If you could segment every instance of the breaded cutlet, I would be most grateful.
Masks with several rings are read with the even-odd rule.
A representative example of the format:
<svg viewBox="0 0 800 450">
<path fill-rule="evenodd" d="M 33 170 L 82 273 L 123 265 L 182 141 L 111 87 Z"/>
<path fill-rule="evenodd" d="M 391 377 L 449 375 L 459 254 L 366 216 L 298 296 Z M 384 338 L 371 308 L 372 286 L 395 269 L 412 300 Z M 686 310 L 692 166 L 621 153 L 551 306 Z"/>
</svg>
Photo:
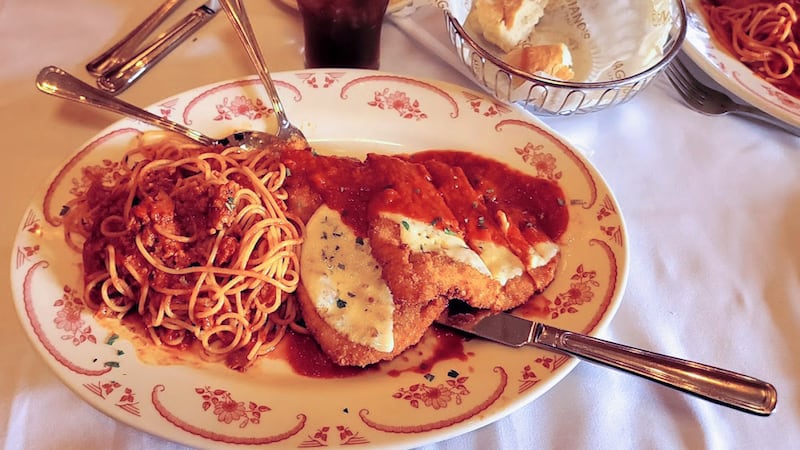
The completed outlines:
<svg viewBox="0 0 800 450">
<path fill-rule="evenodd" d="M 433 160 L 423 162 L 432 178 L 432 182 L 449 208 L 457 218 L 469 246 L 478 253 L 489 269 L 494 279 L 500 281 L 502 287 L 497 295 L 461 299 L 473 307 L 502 311 L 514 308 L 528 301 L 537 291 L 534 281 L 526 271 L 521 259 L 512 252 L 506 235 L 488 209 L 482 196 L 472 186 L 461 168 Z"/>
<path fill-rule="evenodd" d="M 366 253 L 360 258 L 379 270 L 376 280 L 388 288 L 391 307 L 391 346 L 370 341 L 370 327 L 361 326 L 361 334 L 356 338 L 348 328 L 341 328 L 342 309 L 360 305 L 366 310 L 375 303 L 356 303 L 356 292 L 341 291 L 333 278 L 351 264 L 336 259 L 341 246 L 332 244 L 324 232 L 325 249 L 314 248 L 311 241 L 321 237 L 306 235 L 301 257 L 303 261 L 325 261 L 311 277 L 304 271 L 305 263 L 301 264 L 301 281 L 297 294 L 305 324 L 324 352 L 339 365 L 364 366 L 392 358 L 416 343 L 444 309 L 451 298 L 459 298 L 477 307 L 498 310 L 511 308 L 525 302 L 542 286 L 550 282 L 543 269 L 539 282 L 521 266 L 520 274 L 499 282 L 480 257 L 468 244 L 479 246 L 482 237 L 512 247 L 515 238 L 529 246 L 515 221 L 496 220 L 496 214 L 484 201 L 484 193 L 473 188 L 462 169 L 426 162 L 431 170 L 423 164 L 392 156 L 369 154 L 364 162 L 349 158 L 288 152 L 283 160 L 293 173 L 286 183 L 289 210 L 307 223 L 319 211 L 337 211 L 340 228 L 352 231 L 346 239 L 349 244 Z M 485 229 L 471 211 L 465 211 L 476 202 L 477 215 L 483 217 Z M 362 271 L 349 274 L 351 280 L 364 278 Z M 320 303 L 322 297 L 311 292 L 327 292 L 327 303 Z M 555 270 L 555 258 L 545 267 Z M 448 182 L 464 187 L 460 193 Z"/>
<path fill-rule="evenodd" d="M 431 177 L 424 165 L 409 162 L 399 158 L 382 155 L 369 154 L 365 163 L 381 180 L 383 188 L 376 191 L 370 202 L 368 211 L 370 226 L 369 234 L 373 255 L 382 267 L 388 284 L 398 302 L 424 303 L 439 298 L 460 298 L 480 304 L 491 304 L 502 293 L 500 284 L 472 265 L 455 259 L 444 251 L 418 251 L 402 241 L 402 233 L 413 231 L 408 224 L 412 220 L 400 221 L 388 215 L 398 211 L 414 211 L 415 221 L 430 225 L 430 233 L 434 229 L 461 240 L 458 245 L 467 250 L 457 219 L 434 186 L 430 181 Z M 474 254 L 474 259 L 481 263 L 478 255 Z"/>
<path fill-rule="evenodd" d="M 532 196 L 526 199 L 526 205 L 522 208 L 513 204 L 513 199 L 498 197 L 496 192 L 515 192 L 518 184 L 527 183 L 549 184 L 549 181 L 535 178 L 519 173 L 510 172 L 497 175 L 491 172 L 488 165 L 460 165 L 460 152 L 424 152 L 411 155 L 410 160 L 423 163 L 433 159 L 462 169 L 470 185 L 482 198 L 492 218 L 506 237 L 510 250 L 520 258 L 525 265 L 527 271 L 533 281 L 536 293 L 542 291 L 554 280 L 560 255 L 557 245 L 553 241 L 550 235 L 558 235 L 568 217 L 563 198 L 553 198 L 548 195 Z M 555 220 L 542 222 L 531 212 L 548 210 L 557 212 Z M 531 192 L 537 191 L 535 186 L 525 190 Z M 543 194 L 550 194 L 550 190 L 541 190 Z"/>
<path fill-rule="evenodd" d="M 375 363 L 392 359 L 410 347 L 418 343 L 428 328 L 447 306 L 447 301 L 443 298 L 439 298 L 425 304 L 397 303 L 393 315 L 394 324 L 393 329 L 394 348 L 387 352 L 377 350 L 372 347 L 354 342 L 344 334 L 334 329 L 318 312 L 305 286 L 301 283 L 298 288 L 297 295 L 305 324 L 323 351 L 334 363 L 344 366 L 357 366 L 362 367 Z"/>
</svg>

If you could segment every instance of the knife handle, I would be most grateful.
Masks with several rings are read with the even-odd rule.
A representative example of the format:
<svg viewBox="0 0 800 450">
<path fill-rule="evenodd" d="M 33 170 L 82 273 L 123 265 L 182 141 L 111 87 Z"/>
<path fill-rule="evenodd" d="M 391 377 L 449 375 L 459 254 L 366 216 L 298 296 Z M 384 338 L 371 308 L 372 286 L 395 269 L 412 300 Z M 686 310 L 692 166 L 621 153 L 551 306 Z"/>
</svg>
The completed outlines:
<svg viewBox="0 0 800 450">
<path fill-rule="evenodd" d="M 134 53 L 136 49 L 147 37 L 160 24 L 181 4 L 183 0 L 167 0 L 161 5 L 140 24 L 121 39 L 86 65 L 86 70 L 94 75 L 99 76 L 118 67 Z"/>
<path fill-rule="evenodd" d="M 532 341 L 538 346 L 543 346 L 587 360 L 622 370 L 698 396 L 715 402 L 760 415 L 769 415 L 775 408 L 777 401 L 777 391 L 771 384 L 749 376 L 696 362 L 681 359 L 623 345 L 541 324 L 537 324 Z"/>
<path fill-rule="evenodd" d="M 205 5 L 199 7 L 191 12 L 140 52 L 132 57 L 122 65 L 104 74 L 97 79 L 97 84 L 102 90 L 116 94 L 124 90 L 182 42 L 190 35 L 215 16 L 215 11 Z"/>
</svg>

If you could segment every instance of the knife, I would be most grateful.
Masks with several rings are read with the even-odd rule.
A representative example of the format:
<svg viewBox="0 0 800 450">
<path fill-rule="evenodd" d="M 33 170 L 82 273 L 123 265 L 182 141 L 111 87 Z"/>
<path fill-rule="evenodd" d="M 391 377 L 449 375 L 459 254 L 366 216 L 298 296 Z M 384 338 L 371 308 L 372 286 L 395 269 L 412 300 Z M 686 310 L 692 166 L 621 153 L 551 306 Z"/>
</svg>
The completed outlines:
<svg viewBox="0 0 800 450">
<path fill-rule="evenodd" d="M 138 26 L 104 52 L 95 58 L 86 65 L 86 70 L 94 75 L 99 76 L 118 67 L 132 55 L 139 46 L 155 28 L 160 25 L 184 0 L 166 0 Z"/>
<path fill-rule="evenodd" d="M 219 0 L 210 0 L 205 4 L 195 9 L 165 32 L 158 36 L 156 40 L 119 66 L 103 74 L 97 78 L 97 84 L 101 89 L 114 94 L 122 92 L 170 52 L 198 29 L 213 18 L 219 9 Z"/>
<path fill-rule="evenodd" d="M 472 308 L 459 300 L 451 300 L 450 306 L 435 320 L 438 324 L 512 347 L 521 347 L 529 345 L 559 352 L 610 367 L 616 368 L 723 405 L 758 415 L 769 415 L 775 408 L 777 401 L 777 392 L 773 385 L 749 376 L 727 370 L 619 344 L 529 320 L 505 312 L 497 313 Z"/>
</svg>

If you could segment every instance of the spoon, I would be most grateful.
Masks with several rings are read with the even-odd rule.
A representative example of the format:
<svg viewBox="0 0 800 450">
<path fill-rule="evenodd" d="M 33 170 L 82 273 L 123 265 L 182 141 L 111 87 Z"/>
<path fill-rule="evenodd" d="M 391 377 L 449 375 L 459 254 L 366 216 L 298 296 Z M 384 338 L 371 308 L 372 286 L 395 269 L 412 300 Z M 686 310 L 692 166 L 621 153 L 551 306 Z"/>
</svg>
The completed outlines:
<svg viewBox="0 0 800 450">
<path fill-rule="evenodd" d="M 278 122 L 278 138 L 300 147 L 308 147 L 307 140 L 301 131 L 290 123 L 287 117 L 283 106 L 260 49 L 244 6 L 240 0 L 221 0 L 220 3 L 222 7 L 237 33 L 269 96 Z"/>
<path fill-rule="evenodd" d="M 275 136 L 266 132 L 254 131 L 240 131 L 219 139 L 210 138 L 202 133 L 128 103 L 108 93 L 94 87 L 82 81 L 60 68 L 53 66 L 48 66 L 41 70 L 36 79 L 36 87 L 44 93 L 79 103 L 97 107 L 129 117 L 163 129 L 175 132 L 206 146 L 220 145 L 226 147 L 238 146 L 245 150 L 261 149 L 278 143 L 286 144 L 282 141 L 277 143 Z"/>
</svg>

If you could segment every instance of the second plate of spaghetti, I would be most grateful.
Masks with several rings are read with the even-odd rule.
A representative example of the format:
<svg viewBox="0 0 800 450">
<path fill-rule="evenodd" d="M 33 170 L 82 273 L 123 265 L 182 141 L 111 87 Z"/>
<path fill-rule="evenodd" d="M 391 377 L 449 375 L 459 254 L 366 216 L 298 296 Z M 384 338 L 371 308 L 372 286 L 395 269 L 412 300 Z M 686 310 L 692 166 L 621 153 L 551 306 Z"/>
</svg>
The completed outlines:
<svg viewBox="0 0 800 450">
<path fill-rule="evenodd" d="M 576 359 L 531 347 L 517 350 L 431 327 L 418 345 L 391 360 L 364 368 L 340 368 L 323 357 L 315 341 L 284 326 L 293 319 L 286 296 L 255 283 L 266 276 L 257 272 L 245 286 L 217 282 L 246 276 L 245 272 L 210 273 L 200 259 L 161 281 L 142 278 L 140 291 L 131 291 L 133 302 L 106 302 L 114 293 L 131 290 L 115 274 L 121 266 L 136 274 L 137 260 L 107 253 L 124 220 L 146 219 L 141 210 L 191 209 L 195 200 L 216 203 L 220 221 L 230 224 L 226 234 L 244 242 L 249 236 L 286 234 L 285 245 L 295 244 L 296 232 L 283 218 L 264 211 L 272 201 L 261 199 L 259 184 L 246 181 L 259 178 L 278 200 L 284 198 L 278 182 L 291 174 L 262 164 L 256 153 L 221 155 L 160 149 L 154 153 L 138 153 L 144 138 L 159 137 L 151 127 L 126 118 L 101 131 L 73 154 L 32 201 L 20 223 L 13 246 L 11 284 L 20 321 L 33 345 L 61 380 L 86 402 L 118 421 L 173 441 L 200 448 L 239 448 L 249 445 L 301 448 L 361 444 L 376 447 L 411 448 L 456 436 L 495 421 L 541 396 L 576 366 Z M 559 241 L 562 254 L 553 281 L 543 292 L 514 313 L 592 335 L 608 326 L 620 303 L 628 273 L 628 239 L 620 209 L 603 178 L 579 152 L 535 118 L 483 95 L 453 85 L 378 72 L 349 70 L 310 70 L 274 74 L 289 116 L 301 128 L 319 154 L 362 157 L 370 152 L 392 155 L 431 150 L 472 152 L 560 186 L 570 219 Z M 226 309 L 215 313 L 264 327 L 223 328 L 206 344 L 222 352 L 226 345 L 253 360 L 245 372 L 180 344 L 168 351 L 153 343 L 172 339 L 182 320 L 158 322 L 167 329 L 148 337 L 141 324 L 95 313 L 99 310 L 140 303 L 142 320 L 158 321 L 159 312 L 140 302 L 153 296 L 169 296 L 170 318 L 185 310 L 197 320 L 217 310 L 194 292 L 220 291 L 224 286 L 238 302 L 258 295 L 265 301 L 250 318 Z M 214 83 L 174 95 L 147 109 L 214 136 L 246 129 L 266 130 L 275 117 L 257 77 Z M 92 180 L 123 187 L 127 176 L 155 189 L 152 198 L 128 201 L 131 211 L 106 204 L 108 218 L 94 253 L 118 264 L 89 268 L 64 233 L 65 227 L 79 234 L 84 225 L 72 221 L 70 211 L 86 218 L 99 203 L 86 196 Z M 265 262 L 271 285 L 294 282 L 295 260 L 268 257 L 271 242 L 254 240 L 243 260 Z M 154 232 L 188 244 L 203 233 L 176 233 L 168 220 L 154 226 Z M 226 251 L 224 236 L 205 242 L 222 261 L 240 257 Z M 204 192 L 191 174 L 203 173 L 218 186 Z M 250 329 L 263 335 L 251 346 L 236 344 Z M 144 232 L 135 239 L 138 247 L 147 248 L 158 238 Z M 211 280 L 192 290 L 180 286 L 183 278 Z M 250 230 L 258 222 L 276 223 L 285 231 Z M 170 189 L 175 205 L 161 204 L 158 189 Z M 84 294 L 84 271 L 101 275 Z M 245 188 L 237 192 L 218 190 L 232 180 Z M 146 165 L 126 166 L 132 157 L 153 161 Z M 270 346 L 273 339 L 280 340 L 275 351 L 259 351 Z M 269 305 L 280 306 L 278 313 L 267 311 Z M 259 319 L 258 312 L 269 313 L 269 320 Z M 176 258 L 190 257 L 168 250 Z"/>
<path fill-rule="evenodd" d="M 746 2 L 716 2 L 704 0 L 688 0 L 686 4 L 689 14 L 689 25 L 683 50 L 699 68 L 705 72 L 711 79 L 742 100 L 791 125 L 800 126 L 800 98 L 789 92 L 800 92 L 800 67 L 794 67 L 796 61 L 800 61 L 797 55 L 784 55 L 786 44 L 777 43 L 784 34 L 791 40 L 791 33 L 786 34 L 787 25 L 800 7 L 800 3 L 791 1 L 778 8 L 778 2 L 764 2 L 759 5 L 767 10 L 749 10 Z M 720 23 L 723 28 L 730 27 L 731 43 L 725 43 L 712 32 L 713 26 L 703 5 L 711 3 L 730 4 L 735 7 L 717 14 L 714 20 Z M 760 63 L 746 62 L 748 53 L 769 52 L 769 47 L 774 47 L 777 56 L 772 64 L 773 70 Z M 785 76 L 785 80 L 774 84 L 765 79 L 771 71 L 773 76 Z M 785 56 L 794 57 L 794 61 L 779 62 Z M 792 85 L 783 89 L 777 87 L 782 83 Z M 762 42 L 757 44 L 752 37 L 758 37 Z M 745 48 L 749 41 L 753 50 Z"/>
</svg>

